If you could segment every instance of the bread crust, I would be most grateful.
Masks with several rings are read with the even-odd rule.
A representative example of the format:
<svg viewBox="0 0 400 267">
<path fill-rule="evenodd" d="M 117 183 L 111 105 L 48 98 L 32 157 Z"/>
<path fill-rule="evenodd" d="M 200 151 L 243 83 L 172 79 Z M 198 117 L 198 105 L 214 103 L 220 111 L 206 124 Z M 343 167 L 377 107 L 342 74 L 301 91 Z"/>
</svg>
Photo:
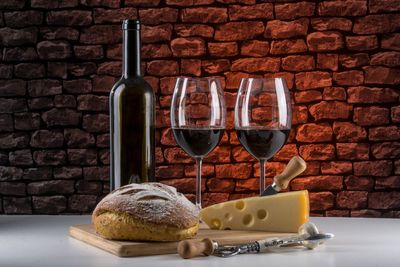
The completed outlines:
<svg viewBox="0 0 400 267">
<path fill-rule="evenodd" d="M 199 209 L 184 196 L 173 187 L 159 183 L 146 183 L 142 184 L 130 184 L 113 191 L 102 200 L 96 207 L 92 215 L 92 221 L 97 232 L 101 235 L 110 239 L 167 241 L 174 240 L 180 240 L 193 237 L 197 233 L 199 221 Z"/>
</svg>

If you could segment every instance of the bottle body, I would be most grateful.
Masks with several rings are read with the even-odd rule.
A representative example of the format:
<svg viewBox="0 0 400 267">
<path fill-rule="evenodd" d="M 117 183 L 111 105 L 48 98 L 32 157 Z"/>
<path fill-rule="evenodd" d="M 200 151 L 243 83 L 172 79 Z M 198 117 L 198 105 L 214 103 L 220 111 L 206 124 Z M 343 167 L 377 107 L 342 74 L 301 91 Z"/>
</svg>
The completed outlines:
<svg viewBox="0 0 400 267">
<path fill-rule="evenodd" d="M 124 43 L 123 74 L 121 78 L 113 87 L 110 94 L 110 189 L 113 190 L 130 183 L 137 183 L 155 181 L 154 177 L 155 161 L 155 98 L 154 93 L 151 87 L 140 75 L 140 32 L 128 32 L 136 30 L 128 30 L 124 29 Z"/>
</svg>

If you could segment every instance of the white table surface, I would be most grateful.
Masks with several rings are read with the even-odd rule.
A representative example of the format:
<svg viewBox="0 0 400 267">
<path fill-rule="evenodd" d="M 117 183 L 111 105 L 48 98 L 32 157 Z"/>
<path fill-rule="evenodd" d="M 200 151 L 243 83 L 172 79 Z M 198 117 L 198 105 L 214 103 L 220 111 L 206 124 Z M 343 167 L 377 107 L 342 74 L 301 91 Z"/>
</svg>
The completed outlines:
<svg viewBox="0 0 400 267">
<path fill-rule="evenodd" d="M 120 258 L 101 250 L 74 239 L 68 236 L 68 226 L 76 224 L 90 223 L 90 216 L 41 216 L 0 216 L 0 267 L 56 267 L 69 266 L 102 267 L 135 266 L 156 267 L 205 266 L 209 267 L 236 266 L 246 267 L 261 266 L 269 267 L 276 266 L 282 267 L 291 266 L 316 266 L 321 267 L 338 266 L 342 267 L 349 266 L 365 267 L 370 266 L 400 266 L 400 219 L 336 218 L 314 218 L 310 220 L 316 223 L 321 232 L 330 232 L 335 234 L 335 238 L 314 250 L 293 249 L 282 253 L 272 253 L 241 255 L 229 258 L 207 257 L 184 260 L 173 254 L 169 255 L 128 258 Z"/>
</svg>

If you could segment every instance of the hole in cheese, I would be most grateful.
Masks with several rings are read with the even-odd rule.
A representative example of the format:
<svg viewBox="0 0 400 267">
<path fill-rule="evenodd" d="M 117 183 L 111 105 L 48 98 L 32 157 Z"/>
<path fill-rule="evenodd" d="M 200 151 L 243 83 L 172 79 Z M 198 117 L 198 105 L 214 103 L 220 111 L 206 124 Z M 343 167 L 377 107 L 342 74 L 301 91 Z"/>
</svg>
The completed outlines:
<svg viewBox="0 0 400 267">
<path fill-rule="evenodd" d="M 246 214 L 243 218 L 243 224 L 247 226 L 251 226 L 252 225 L 254 221 L 254 217 L 250 214 Z"/>
<path fill-rule="evenodd" d="M 221 221 L 218 219 L 216 218 L 212 220 L 211 223 L 213 229 L 220 229 L 221 225 Z"/>
<path fill-rule="evenodd" d="M 245 202 L 240 200 L 241 201 L 238 201 L 235 203 L 235 207 L 240 210 L 243 210 L 245 207 Z"/>
<path fill-rule="evenodd" d="M 266 210 L 260 209 L 262 210 L 258 210 L 257 212 L 257 215 L 258 219 L 262 220 L 266 218 L 267 217 L 267 213 Z"/>
</svg>

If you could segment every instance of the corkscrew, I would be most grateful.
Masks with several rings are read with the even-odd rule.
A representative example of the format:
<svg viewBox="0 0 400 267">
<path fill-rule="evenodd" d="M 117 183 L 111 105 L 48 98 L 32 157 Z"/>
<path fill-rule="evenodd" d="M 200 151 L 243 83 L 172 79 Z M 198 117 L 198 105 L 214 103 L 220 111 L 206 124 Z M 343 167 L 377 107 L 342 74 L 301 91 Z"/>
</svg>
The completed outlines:
<svg viewBox="0 0 400 267">
<path fill-rule="evenodd" d="M 334 237 L 334 235 L 329 233 L 324 234 L 319 232 L 315 224 L 310 222 L 302 225 L 299 229 L 297 235 L 295 235 L 283 238 L 270 238 L 254 242 L 231 246 L 221 246 L 215 241 L 208 238 L 198 241 L 189 240 L 181 241 L 178 245 L 178 253 L 182 258 L 187 259 L 195 257 L 203 254 L 207 256 L 212 255 L 220 257 L 228 257 L 240 254 L 255 253 L 259 253 L 266 252 L 271 249 L 290 246 L 303 246 L 309 249 L 314 249 L 325 241 Z"/>
</svg>

